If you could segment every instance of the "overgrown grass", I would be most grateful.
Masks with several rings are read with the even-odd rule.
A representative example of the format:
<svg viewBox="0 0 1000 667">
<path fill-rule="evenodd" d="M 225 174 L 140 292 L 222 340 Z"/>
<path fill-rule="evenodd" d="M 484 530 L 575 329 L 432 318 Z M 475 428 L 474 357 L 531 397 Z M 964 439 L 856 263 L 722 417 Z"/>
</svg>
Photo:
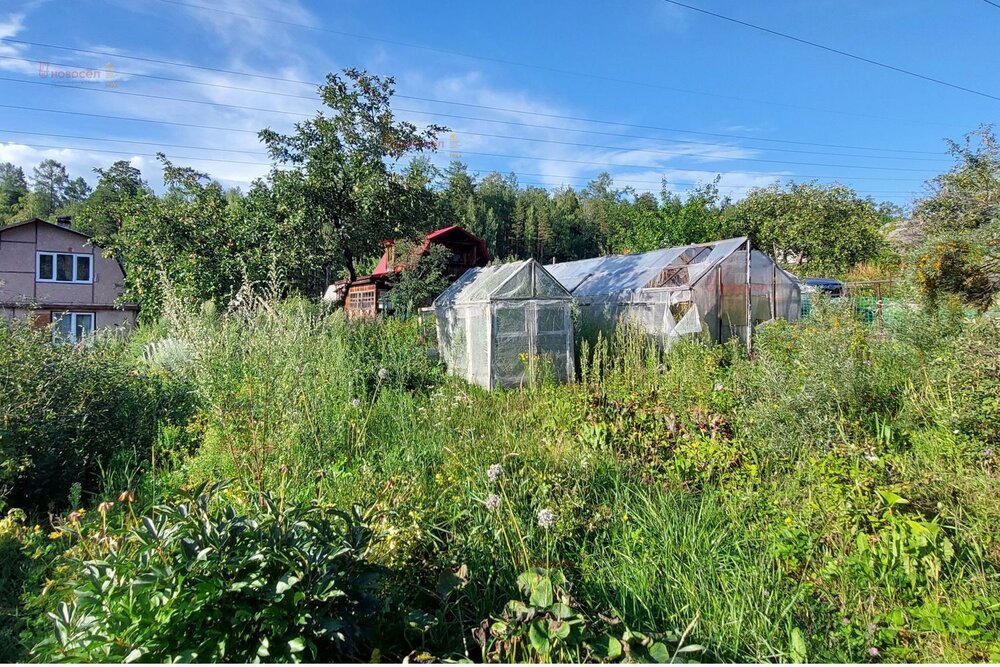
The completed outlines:
<svg viewBox="0 0 1000 667">
<path fill-rule="evenodd" d="M 375 638 L 364 650 L 389 658 L 523 658 L 517 622 L 505 616 L 505 604 L 520 597 L 517 576 L 532 567 L 566 575 L 555 586 L 587 629 L 576 644 L 544 644 L 555 653 L 527 653 L 538 659 L 559 655 L 595 660 L 597 628 L 623 640 L 622 627 L 653 634 L 672 651 L 692 645 L 691 657 L 727 661 L 817 660 L 836 661 L 1000 659 L 1000 549 L 994 535 L 1000 512 L 997 478 L 997 321 L 943 313 L 934 319 L 899 317 L 888 330 L 871 329 L 833 306 L 822 306 L 802 325 L 777 324 L 759 330 L 753 359 L 736 346 L 682 342 L 666 353 L 626 330 L 583 351 L 583 380 L 573 385 L 487 392 L 448 377 L 430 361 L 413 321 L 350 322 L 304 302 L 247 301 L 230 314 L 174 306 L 163 323 L 126 343 L 139 363 L 194 389 L 200 412 L 184 426 L 161 426 L 152 460 L 140 476 L 109 470 L 102 499 L 111 500 L 128 485 L 137 492 L 136 510 L 173 498 L 198 481 L 236 480 L 218 501 L 253 514 L 261 492 L 281 493 L 282 502 L 360 508 L 373 537 L 364 557 L 381 568 Z M 80 531 L 43 545 L 55 583 L 32 600 L 32 610 L 51 608 L 71 594 L 75 575 L 59 568 L 61 549 L 77 549 L 99 531 L 92 511 Z M 480 648 L 469 631 L 503 617 L 507 634 L 486 631 Z"/>
</svg>

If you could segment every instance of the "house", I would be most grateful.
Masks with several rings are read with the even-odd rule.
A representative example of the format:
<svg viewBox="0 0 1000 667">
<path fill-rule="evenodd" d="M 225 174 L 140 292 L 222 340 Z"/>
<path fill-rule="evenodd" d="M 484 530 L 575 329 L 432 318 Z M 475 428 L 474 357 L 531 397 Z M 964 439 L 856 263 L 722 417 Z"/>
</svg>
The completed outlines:
<svg viewBox="0 0 1000 667">
<path fill-rule="evenodd" d="M 633 255 L 611 256 L 547 265 L 546 270 L 571 293 L 579 310 L 579 324 L 585 337 L 600 331 L 608 335 L 623 318 L 640 324 L 647 334 L 668 345 L 685 335 L 703 336 L 717 342 L 737 338 L 749 349 L 752 344 L 752 332 L 758 325 L 777 319 L 796 321 L 800 317 L 801 292 L 799 283 L 764 253 L 754 248 L 747 238 L 742 237 L 706 243 L 662 249 Z"/>
<path fill-rule="evenodd" d="M 341 280 L 330 286 L 324 298 L 328 301 L 343 301 L 345 311 L 349 317 L 368 317 L 393 311 L 389 296 L 393 282 L 403 269 L 403 258 L 396 257 L 396 243 L 389 240 L 384 242 L 385 250 L 372 274 L 358 277 L 354 281 Z M 451 252 L 445 272 L 453 282 L 470 268 L 485 266 L 491 259 L 484 240 L 458 226 L 449 226 L 427 234 L 416 252 L 426 254 L 432 245 L 441 245 Z"/>
<path fill-rule="evenodd" d="M 95 330 L 110 327 L 130 327 L 135 324 L 138 308 L 135 304 L 118 304 L 124 285 L 124 272 L 118 261 L 106 257 L 87 235 L 69 227 L 69 218 L 60 218 L 57 224 L 35 219 L 0 227 L 0 317 L 7 319 L 26 319 L 39 328 L 54 324 L 53 335 L 59 341 L 78 343 Z"/>
</svg>

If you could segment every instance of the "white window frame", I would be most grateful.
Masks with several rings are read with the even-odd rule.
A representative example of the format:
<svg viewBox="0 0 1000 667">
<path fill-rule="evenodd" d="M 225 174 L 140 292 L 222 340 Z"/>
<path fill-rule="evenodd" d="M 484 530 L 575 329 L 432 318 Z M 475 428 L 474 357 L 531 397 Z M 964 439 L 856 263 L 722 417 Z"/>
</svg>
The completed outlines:
<svg viewBox="0 0 1000 667">
<path fill-rule="evenodd" d="M 58 344 L 66 344 L 77 345 L 81 343 L 85 343 L 96 331 L 96 312 L 74 311 L 69 312 L 53 312 L 51 315 L 51 321 L 54 326 L 52 332 L 53 343 Z M 77 328 L 77 319 L 80 317 L 87 317 L 91 318 L 91 325 L 89 333 L 85 336 L 83 340 L 79 339 L 76 334 Z M 70 328 L 68 337 L 64 337 L 63 332 L 59 331 L 58 324 L 60 320 L 67 317 L 70 318 Z"/>
<path fill-rule="evenodd" d="M 36 251 L 36 282 L 47 283 L 70 284 L 93 284 L 95 268 L 94 255 L 86 253 L 72 253 L 41 251 Z M 57 259 L 60 255 L 72 257 L 73 275 L 73 280 L 57 280 Z M 78 269 L 78 257 L 87 257 L 89 260 L 89 275 L 87 280 L 80 280 L 77 275 Z M 40 269 L 42 256 L 48 256 L 52 258 L 52 278 L 42 278 Z"/>
</svg>

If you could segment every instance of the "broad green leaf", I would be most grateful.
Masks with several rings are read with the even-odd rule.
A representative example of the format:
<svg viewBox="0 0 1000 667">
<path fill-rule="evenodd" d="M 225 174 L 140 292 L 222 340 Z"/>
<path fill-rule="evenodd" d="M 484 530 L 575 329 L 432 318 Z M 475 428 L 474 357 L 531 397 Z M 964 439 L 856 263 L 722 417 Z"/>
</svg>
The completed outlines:
<svg viewBox="0 0 1000 667">
<path fill-rule="evenodd" d="M 553 604 L 553 590 L 551 581 L 548 578 L 542 577 L 535 584 L 530 597 L 530 604 L 536 607 L 548 607 Z"/>
<path fill-rule="evenodd" d="M 289 641 L 288 645 L 290 652 L 294 654 L 304 651 L 305 647 L 305 641 L 301 638 L 296 638 Z"/>
<path fill-rule="evenodd" d="M 285 592 L 294 586 L 300 579 L 292 573 L 284 573 L 275 586 L 275 592 L 277 596 Z"/>
<path fill-rule="evenodd" d="M 623 647 L 620 641 L 616 638 L 606 634 L 600 637 L 590 645 L 596 656 L 599 660 L 613 661 L 617 659 L 621 656 Z"/>
<path fill-rule="evenodd" d="M 574 610 L 566 604 L 560 602 L 556 602 L 549 607 L 549 610 L 557 620 L 565 620 L 573 617 L 575 614 Z"/>
<path fill-rule="evenodd" d="M 881 497 L 888 507 L 892 507 L 898 504 L 908 504 L 909 501 L 895 493 L 885 489 L 877 489 L 876 492 Z"/>
<path fill-rule="evenodd" d="M 541 622 L 534 622 L 529 627 L 529 639 L 534 649 L 541 657 L 545 658 L 548 656 L 550 644 L 547 634 L 541 626 Z"/>
<path fill-rule="evenodd" d="M 648 653 L 652 661 L 660 664 L 669 662 L 671 658 L 670 654 L 666 646 L 660 642 L 656 642 L 648 647 Z"/>
</svg>

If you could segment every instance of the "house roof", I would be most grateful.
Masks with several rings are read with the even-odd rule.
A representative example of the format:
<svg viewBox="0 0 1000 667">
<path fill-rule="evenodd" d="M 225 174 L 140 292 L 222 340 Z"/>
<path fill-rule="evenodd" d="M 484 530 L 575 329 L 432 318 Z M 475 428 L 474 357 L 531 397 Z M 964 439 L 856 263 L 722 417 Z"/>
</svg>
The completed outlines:
<svg viewBox="0 0 1000 667">
<path fill-rule="evenodd" d="M 2 232 L 31 224 L 35 224 L 39 223 L 84 237 L 92 241 L 92 236 L 81 231 L 65 226 L 57 224 L 38 218 L 33 218 L 31 219 L 10 224 L 0 227 L 0 232 Z"/>
<path fill-rule="evenodd" d="M 484 240 L 461 227 L 456 224 L 430 232 L 424 237 L 421 248 L 421 252 L 426 252 L 429 248 L 430 244 L 435 241 L 442 242 L 450 235 L 457 233 L 477 245 L 485 261 L 489 261 L 490 257 Z M 387 249 L 380 258 L 376 267 L 371 276 L 377 277 L 401 271 L 402 266 L 391 267 L 387 266 L 389 262 L 389 253 Z M 394 243 L 389 240 L 389 244 Z"/>
<path fill-rule="evenodd" d="M 545 269 L 575 297 L 609 295 L 642 289 L 648 286 L 669 268 L 684 269 L 683 279 L 676 287 L 690 286 L 703 276 L 713 267 L 737 250 L 747 242 L 746 236 L 714 242 L 667 248 L 631 255 L 615 255 L 548 265 Z"/>
</svg>

